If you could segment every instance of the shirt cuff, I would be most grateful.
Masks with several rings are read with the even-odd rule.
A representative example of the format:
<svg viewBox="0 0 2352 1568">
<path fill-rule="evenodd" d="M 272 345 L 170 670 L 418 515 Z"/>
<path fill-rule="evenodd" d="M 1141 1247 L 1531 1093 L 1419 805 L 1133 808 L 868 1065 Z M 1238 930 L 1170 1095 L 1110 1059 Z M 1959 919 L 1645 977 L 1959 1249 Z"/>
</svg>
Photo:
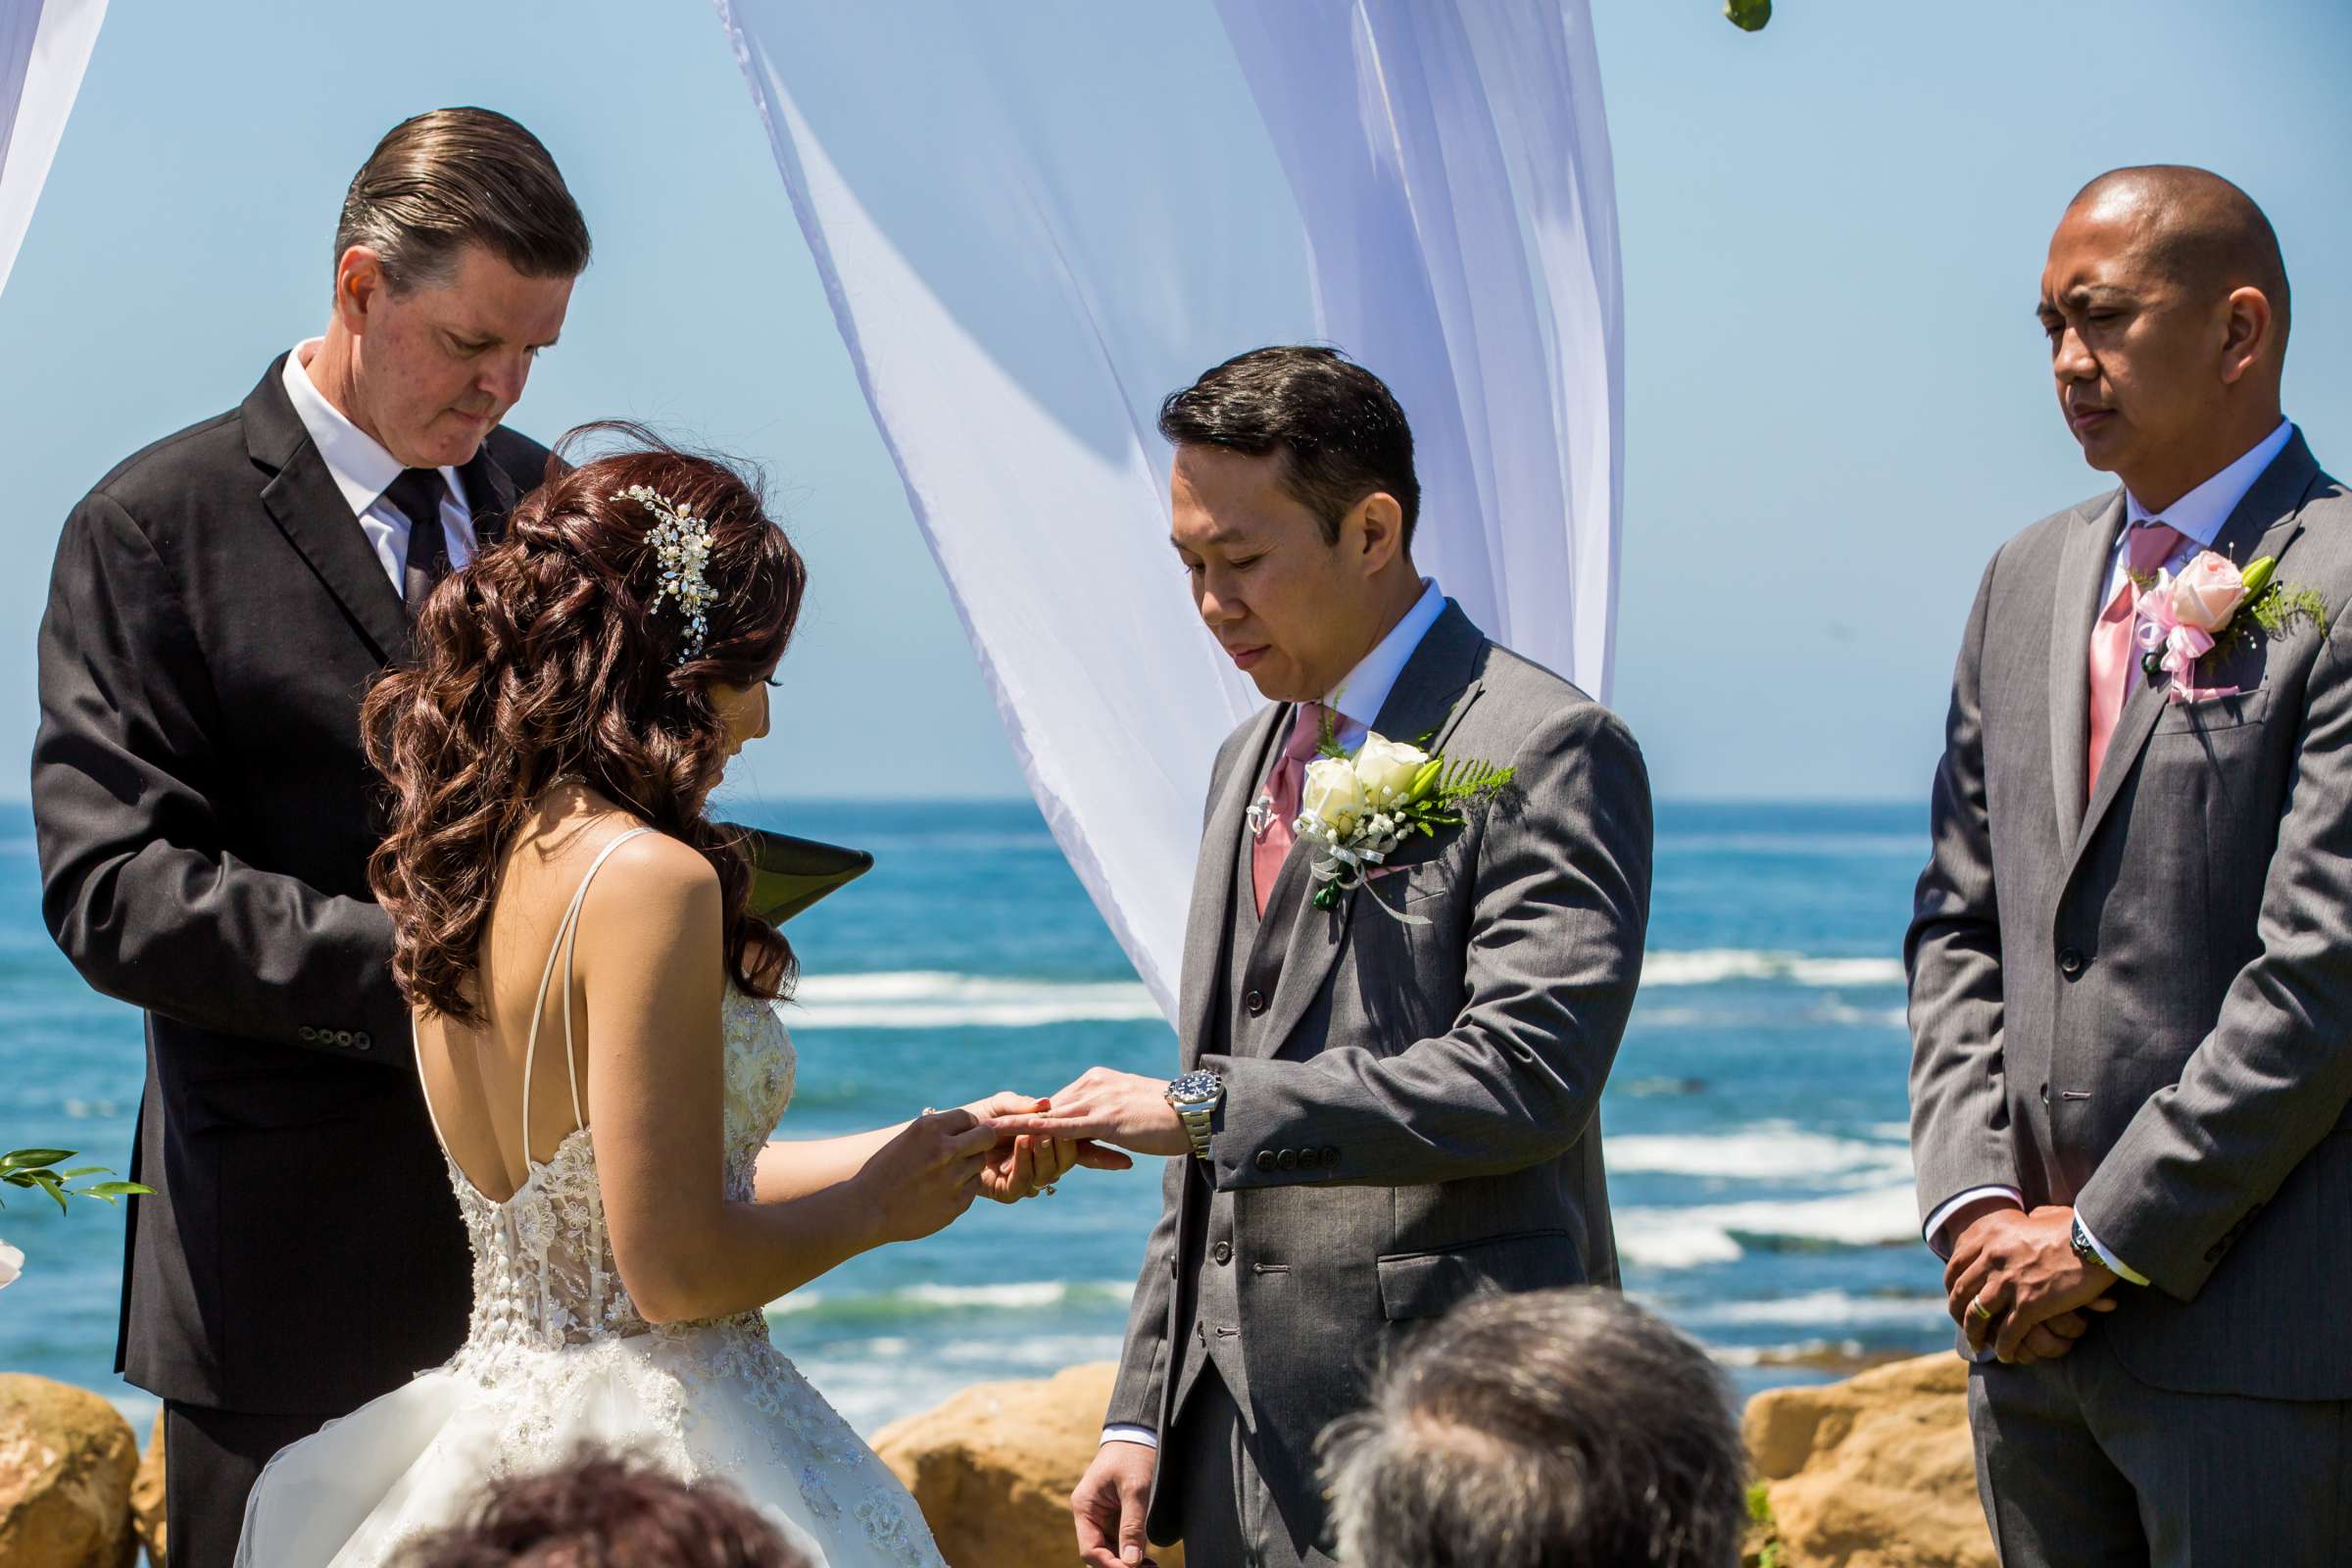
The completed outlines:
<svg viewBox="0 0 2352 1568">
<path fill-rule="evenodd" d="M 1137 1425 L 1117 1424 L 1104 1427 L 1100 1444 L 1122 1442 L 1137 1444 L 1156 1450 L 1158 1444 L 1156 1433 L 1152 1429 Z"/>
<path fill-rule="evenodd" d="M 2093 1251 L 2121 1279 L 2135 1286 L 2146 1287 L 2151 1283 L 2149 1279 L 2132 1268 L 2106 1247 L 2077 1209 L 2074 1218 Z"/>
<path fill-rule="evenodd" d="M 1939 1205 L 1929 1217 L 1923 1229 L 1925 1242 L 1937 1256 L 1948 1260 L 1952 1242 L 1941 1234 L 1953 1215 L 1970 1204 L 1991 1198 L 2004 1199 L 2022 1209 L 2026 1206 L 2020 1189 L 2001 1184 L 1990 1184 L 1966 1190 Z"/>
</svg>

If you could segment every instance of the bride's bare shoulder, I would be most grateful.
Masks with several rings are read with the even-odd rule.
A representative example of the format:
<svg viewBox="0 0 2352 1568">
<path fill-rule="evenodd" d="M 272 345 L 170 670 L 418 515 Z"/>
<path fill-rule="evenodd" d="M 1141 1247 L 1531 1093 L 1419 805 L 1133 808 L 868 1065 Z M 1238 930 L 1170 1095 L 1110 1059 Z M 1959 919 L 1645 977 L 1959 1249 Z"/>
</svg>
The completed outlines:
<svg viewBox="0 0 2352 1568">
<path fill-rule="evenodd" d="M 700 852 L 680 840 L 657 831 L 640 833 L 614 848 L 591 889 L 583 912 L 591 934 L 600 929 L 642 941 L 667 928 L 684 932 L 716 931 L 723 896 L 717 871 Z"/>
</svg>

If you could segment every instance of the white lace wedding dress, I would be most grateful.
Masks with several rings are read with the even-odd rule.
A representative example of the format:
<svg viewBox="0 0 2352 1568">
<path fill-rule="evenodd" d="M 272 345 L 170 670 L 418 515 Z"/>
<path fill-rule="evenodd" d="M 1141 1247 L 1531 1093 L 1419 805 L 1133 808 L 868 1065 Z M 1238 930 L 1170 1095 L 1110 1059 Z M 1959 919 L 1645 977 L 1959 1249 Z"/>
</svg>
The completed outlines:
<svg viewBox="0 0 2352 1568">
<path fill-rule="evenodd" d="M 372 1568 L 392 1561 L 421 1534 L 459 1519 L 487 1479 L 558 1466 L 584 1441 L 631 1453 L 682 1478 L 720 1477 L 740 1491 L 818 1568 L 944 1568 L 923 1519 L 900 1482 L 771 1344 L 762 1312 L 691 1323 L 650 1324 L 634 1306 L 615 1270 L 590 1134 L 579 1125 L 505 1202 L 487 1200 L 450 1159 L 450 1174 L 472 1247 L 474 1297 L 468 1336 L 454 1359 L 279 1452 L 266 1468 L 249 1503 L 238 1568 Z M 729 987 L 724 1005 L 726 1191 L 734 1201 L 751 1200 L 755 1160 L 793 1094 L 796 1060 L 790 1037 L 771 1005 Z M 541 1000 L 602 860 L 640 828 L 605 846 L 563 920 L 541 988 Z"/>
</svg>

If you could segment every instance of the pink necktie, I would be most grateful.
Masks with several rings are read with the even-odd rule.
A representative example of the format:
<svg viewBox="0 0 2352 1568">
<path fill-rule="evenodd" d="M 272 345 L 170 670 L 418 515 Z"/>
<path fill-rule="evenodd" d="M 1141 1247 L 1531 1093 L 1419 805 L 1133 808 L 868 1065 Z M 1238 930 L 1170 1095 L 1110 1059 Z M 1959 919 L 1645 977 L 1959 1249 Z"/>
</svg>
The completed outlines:
<svg viewBox="0 0 2352 1568">
<path fill-rule="evenodd" d="M 2129 576 L 2094 623 L 2089 646 L 2089 724 L 2086 792 L 2094 792 L 2102 763 L 2125 702 L 2129 673 L 2135 664 L 2133 627 L 2139 588 Z M 2132 577 L 2150 578 L 2184 541 L 2184 536 L 2162 522 L 2146 521 L 2132 527 L 2127 542 L 2127 564 Z"/>
<path fill-rule="evenodd" d="M 1321 703 L 1306 703 L 1297 707 L 1289 738 L 1274 765 L 1267 785 L 1274 817 L 1265 832 L 1254 842 L 1251 858 L 1254 901 L 1258 914 L 1262 917 L 1273 888 L 1296 837 L 1295 822 L 1299 813 L 1305 766 L 1316 756 L 1321 742 L 1326 710 Z"/>
</svg>

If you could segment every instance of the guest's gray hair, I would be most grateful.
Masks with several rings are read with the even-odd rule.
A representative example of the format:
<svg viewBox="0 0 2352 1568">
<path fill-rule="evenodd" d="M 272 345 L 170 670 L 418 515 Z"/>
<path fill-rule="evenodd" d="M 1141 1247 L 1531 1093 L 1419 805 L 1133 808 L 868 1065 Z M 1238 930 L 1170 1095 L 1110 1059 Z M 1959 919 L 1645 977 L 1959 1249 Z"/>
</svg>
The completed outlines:
<svg viewBox="0 0 2352 1568">
<path fill-rule="evenodd" d="M 1557 1290 L 1473 1298 L 1407 1343 L 1376 1375 L 1369 1408 L 1332 1424 L 1320 1441 L 1342 1561 L 1358 1568 L 1736 1568 L 1745 1532 L 1746 1461 L 1726 1381 L 1702 1348 L 1660 1319 L 1608 1291 Z"/>
</svg>

